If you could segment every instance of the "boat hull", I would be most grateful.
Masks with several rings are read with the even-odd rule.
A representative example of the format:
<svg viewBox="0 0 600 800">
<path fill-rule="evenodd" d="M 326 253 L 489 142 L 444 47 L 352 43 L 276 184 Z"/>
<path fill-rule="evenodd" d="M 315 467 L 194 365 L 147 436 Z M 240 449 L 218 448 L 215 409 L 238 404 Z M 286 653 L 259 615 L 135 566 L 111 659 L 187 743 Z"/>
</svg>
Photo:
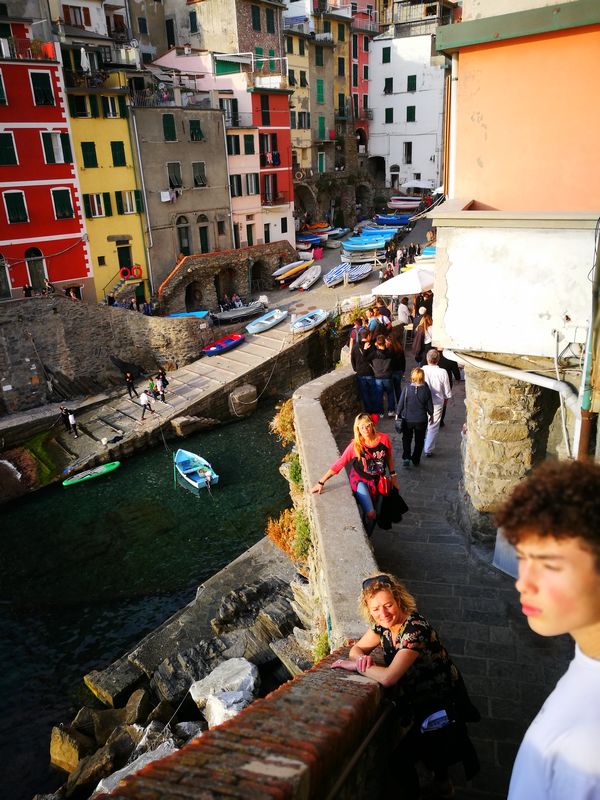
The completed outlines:
<svg viewBox="0 0 600 800">
<path fill-rule="evenodd" d="M 299 334 L 304 333 L 315 328 L 326 320 L 329 313 L 323 309 L 316 309 L 316 310 L 308 313 L 300 317 L 290 324 L 290 331 L 295 334 Z"/>
<path fill-rule="evenodd" d="M 245 340 L 245 334 L 232 334 L 217 340 L 203 348 L 202 349 L 202 354 L 206 356 L 215 356 L 227 352 L 243 343 Z"/>
<path fill-rule="evenodd" d="M 175 472 L 178 484 L 182 486 L 196 495 L 200 494 L 201 489 L 215 485 L 219 482 L 219 477 L 208 461 L 194 453 L 179 449 L 174 457 L 174 464 Z"/>
<path fill-rule="evenodd" d="M 250 323 L 246 326 L 246 330 L 248 333 L 255 334 L 268 330 L 286 319 L 288 315 L 287 310 L 275 309 L 274 310 L 260 318 Z"/>
<path fill-rule="evenodd" d="M 112 472 L 120 466 L 120 461 L 113 461 L 93 468 L 74 475 L 62 481 L 63 486 L 67 487 L 81 483 L 101 476 Z"/>
</svg>

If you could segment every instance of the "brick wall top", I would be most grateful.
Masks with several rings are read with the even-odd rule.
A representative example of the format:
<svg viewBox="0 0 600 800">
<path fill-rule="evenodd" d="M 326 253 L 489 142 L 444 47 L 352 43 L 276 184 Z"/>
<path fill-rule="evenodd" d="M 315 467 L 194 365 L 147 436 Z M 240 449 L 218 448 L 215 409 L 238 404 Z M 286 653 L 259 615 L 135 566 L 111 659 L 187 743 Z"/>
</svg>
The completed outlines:
<svg viewBox="0 0 600 800">
<path fill-rule="evenodd" d="M 177 753 L 149 765 L 110 794 L 97 796 L 97 800 L 108 797 L 126 800 L 173 800 L 177 798 L 196 798 L 204 800 L 226 797 L 272 800 L 287 800 L 293 798 L 324 798 L 345 764 L 372 727 L 379 713 L 382 691 L 377 683 L 363 676 L 329 668 L 332 662 L 348 653 L 346 649 L 332 654 L 310 670 L 284 685 L 264 699 L 258 700 L 231 720 L 207 732 Z"/>
</svg>

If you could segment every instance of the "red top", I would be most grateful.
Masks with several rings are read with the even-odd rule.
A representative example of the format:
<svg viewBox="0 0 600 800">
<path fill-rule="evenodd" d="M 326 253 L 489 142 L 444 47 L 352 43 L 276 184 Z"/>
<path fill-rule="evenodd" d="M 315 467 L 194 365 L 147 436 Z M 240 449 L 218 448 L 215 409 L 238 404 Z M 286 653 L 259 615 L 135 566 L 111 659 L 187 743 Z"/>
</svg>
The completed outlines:
<svg viewBox="0 0 600 800">
<path fill-rule="evenodd" d="M 351 441 L 345 449 L 339 459 L 331 466 L 331 470 L 335 473 L 339 473 L 344 466 L 351 462 L 359 473 L 365 475 L 373 475 L 384 474 L 387 463 L 392 450 L 392 446 L 389 437 L 385 434 L 380 432 L 378 435 L 378 443 L 371 447 L 365 446 L 363 458 L 357 459 L 354 448 L 354 441 Z"/>
</svg>

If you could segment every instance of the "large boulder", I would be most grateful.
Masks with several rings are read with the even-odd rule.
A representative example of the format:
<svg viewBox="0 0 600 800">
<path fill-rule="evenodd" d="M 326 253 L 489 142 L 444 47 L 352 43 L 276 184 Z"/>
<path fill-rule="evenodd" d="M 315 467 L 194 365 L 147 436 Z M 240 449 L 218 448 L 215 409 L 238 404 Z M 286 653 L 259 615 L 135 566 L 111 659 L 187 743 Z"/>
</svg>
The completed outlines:
<svg viewBox="0 0 600 800">
<path fill-rule="evenodd" d="M 84 676 L 84 681 L 92 693 L 106 705 L 116 707 L 128 697 L 145 676 L 142 670 L 137 666 L 131 663 L 126 656 L 112 663 L 109 667 L 100 671 L 95 670 Z"/>
<path fill-rule="evenodd" d="M 122 767 L 126 764 L 135 747 L 135 743 L 128 731 L 122 730 L 101 748 L 80 762 L 76 770 L 71 773 L 66 784 L 66 797 L 87 797 L 102 778 L 106 777 Z"/>
<path fill-rule="evenodd" d="M 158 745 L 156 749 L 145 752 L 140 755 L 124 767 L 108 776 L 100 780 L 92 796 L 92 799 L 98 795 L 111 792 L 117 787 L 118 783 L 126 777 L 134 774 L 152 762 L 165 757 L 174 752 L 177 748 L 172 740 L 167 740 Z"/>
<path fill-rule="evenodd" d="M 211 622 L 211 626 L 214 632 L 218 634 L 231 630 L 237 627 L 247 627 L 253 624 L 259 611 L 275 595 L 291 596 L 291 592 L 284 581 L 276 577 L 272 577 L 264 580 L 245 585 L 237 590 L 233 590 L 223 597 L 215 617 Z"/>
<path fill-rule="evenodd" d="M 91 754 L 96 748 L 96 744 L 93 738 L 82 733 L 72 726 L 60 726 L 53 727 L 51 735 L 50 750 L 50 760 L 52 764 L 69 773 L 73 772 L 77 767 L 82 759 Z"/>
<path fill-rule="evenodd" d="M 208 698 L 212 695 L 224 692 L 239 692 L 247 695 L 252 699 L 256 696 L 260 685 L 260 679 L 258 670 L 256 666 L 243 658 L 234 658 L 221 663 L 206 677 L 192 684 L 189 691 L 192 698 L 201 711 L 205 708 Z"/>
<path fill-rule="evenodd" d="M 125 722 L 128 724 L 137 724 L 144 725 L 152 709 L 152 705 L 148 693 L 145 689 L 137 689 L 130 697 L 125 708 Z"/>
<path fill-rule="evenodd" d="M 210 729 L 217 726 L 237 715 L 241 710 L 247 706 L 254 700 L 254 696 L 250 693 L 245 691 L 236 691 L 232 692 L 218 692 L 208 697 L 203 712 Z"/>
<path fill-rule="evenodd" d="M 172 657 L 166 658 L 158 667 L 154 673 L 151 682 L 151 686 L 161 698 L 176 706 L 183 700 L 191 684 L 207 675 L 211 669 L 212 663 L 219 655 L 220 649 L 215 647 L 213 643 L 202 640 L 199 644 Z"/>
</svg>

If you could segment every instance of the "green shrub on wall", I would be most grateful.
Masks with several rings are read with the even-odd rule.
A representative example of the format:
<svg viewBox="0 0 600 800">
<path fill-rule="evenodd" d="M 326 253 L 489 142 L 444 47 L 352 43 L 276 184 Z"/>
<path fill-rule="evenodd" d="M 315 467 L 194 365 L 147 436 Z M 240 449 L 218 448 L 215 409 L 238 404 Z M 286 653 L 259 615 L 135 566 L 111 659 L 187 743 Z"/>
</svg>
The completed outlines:
<svg viewBox="0 0 600 800">
<path fill-rule="evenodd" d="M 325 630 L 316 638 L 313 650 L 313 658 L 315 663 L 326 657 L 330 652 L 330 646 L 327 632 Z"/>
<path fill-rule="evenodd" d="M 289 478 L 299 490 L 303 488 L 303 480 L 299 454 L 295 452 L 290 455 L 289 460 Z"/>
<path fill-rule="evenodd" d="M 293 544 L 294 555 L 299 559 L 304 561 L 307 557 L 311 542 L 311 538 L 310 525 L 307 517 L 303 510 L 297 509 L 295 517 L 295 534 Z"/>
</svg>

